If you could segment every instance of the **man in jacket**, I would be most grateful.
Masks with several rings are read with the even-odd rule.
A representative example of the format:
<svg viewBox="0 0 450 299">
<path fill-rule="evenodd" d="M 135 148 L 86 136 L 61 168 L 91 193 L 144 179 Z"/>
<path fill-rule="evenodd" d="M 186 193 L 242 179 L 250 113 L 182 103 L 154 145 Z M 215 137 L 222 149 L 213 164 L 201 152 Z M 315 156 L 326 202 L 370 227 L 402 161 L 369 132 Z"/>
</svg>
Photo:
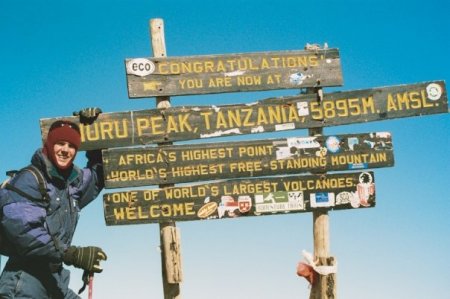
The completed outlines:
<svg viewBox="0 0 450 299">
<path fill-rule="evenodd" d="M 73 163 L 81 142 L 80 130 L 76 124 L 69 121 L 59 120 L 52 124 L 43 147 L 35 152 L 31 160 L 31 165 L 41 173 L 45 181 L 47 196 L 40 195 L 37 175 L 30 171 L 20 171 L 9 184 L 36 199 L 32 200 L 12 190 L 7 190 L 0 207 L 1 229 L 13 247 L 0 279 L 0 298 L 40 298 L 64 299 L 81 298 L 68 288 L 70 272 L 63 267 L 63 263 L 84 269 L 86 273 L 102 272 L 99 262 L 106 259 L 106 255 L 98 246 L 76 247 L 71 245 L 79 215 L 79 211 L 96 198 L 104 186 L 101 150 L 86 151 L 86 155 L 88 159 L 87 166 L 81 170 Z M 102 110 L 89 108 L 80 111 L 80 119 L 95 119 Z"/>
</svg>

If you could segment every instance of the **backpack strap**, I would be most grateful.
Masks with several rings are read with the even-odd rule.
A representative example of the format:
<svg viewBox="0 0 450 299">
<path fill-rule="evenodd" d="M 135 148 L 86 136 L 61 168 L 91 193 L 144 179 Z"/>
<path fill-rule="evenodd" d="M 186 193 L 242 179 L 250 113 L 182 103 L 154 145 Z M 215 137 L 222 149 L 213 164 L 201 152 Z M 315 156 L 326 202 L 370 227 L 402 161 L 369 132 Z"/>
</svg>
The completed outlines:
<svg viewBox="0 0 450 299">
<path fill-rule="evenodd" d="M 42 197 L 42 200 L 48 202 L 50 199 L 48 195 L 47 190 L 46 181 L 41 171 L 35 166 L 31 164 L 30 165 L 24 168 L 24 170 L 30 171 L 36 178 L 38 182 L 39 191 Z"/>
<path fill-rule="evenodd" d="M 29 171 L 33 174 L 36 179 L 38 183 L 38 188 L 41 195 L 41 198 L 37 198 L 33 197 L 27 193 L 16 187 L 8 182 L 5 184 L 4 188 L 8 190 L 10 190 L 17 193 L 22 196 L 32 201 L 43 201 L 47 202 L 49 201 L 49 197 L 47 191 L 45 179 L 43 175 L 39 169 L 33 165 L 29 165 L 18 172 L 25 171 Z"/>
</svg>

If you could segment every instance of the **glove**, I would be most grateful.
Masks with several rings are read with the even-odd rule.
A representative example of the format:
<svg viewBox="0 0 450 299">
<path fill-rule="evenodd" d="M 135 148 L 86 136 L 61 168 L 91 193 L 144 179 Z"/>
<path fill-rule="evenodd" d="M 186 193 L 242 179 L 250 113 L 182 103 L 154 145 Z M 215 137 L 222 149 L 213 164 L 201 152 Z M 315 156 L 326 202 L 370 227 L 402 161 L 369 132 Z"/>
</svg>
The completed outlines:
<svg viewBox="0 0 450 299">
<path fill-rule="evenodd" d="M 102 112 L 101 108 L 95 107 L 93 107 L 89 108 L 85 108 L 79 111 L 72 112 L 74 116 L 79 116 L 80 118 L 80 122 L 84 124 L 92 124 L 97 118 L 100 113 L 102 113 Z"/>
<path fill-rule="evenodd" d="M 87 150 L 86 153 L 86 157 L 88 161 L 88 165 L 92 165 L 96 164 L 101 163 L 103 162 L 102 157 L 102 151 L 101 149 L 97 149 L 95 150 Z"/>
<path fill-rule="evenodd" d="M 85 271 L 92 272 L 100 273 L 104 270 L 100 266 L 100 261 L 108 259 L 106 255 L 101 248 L 92 246 L 86 247 L 80 247 L 70 246 L 64 254 L 63 261 L 66 265 L 72 265 L 78 268 L 84 269 Z"/>
</svg>

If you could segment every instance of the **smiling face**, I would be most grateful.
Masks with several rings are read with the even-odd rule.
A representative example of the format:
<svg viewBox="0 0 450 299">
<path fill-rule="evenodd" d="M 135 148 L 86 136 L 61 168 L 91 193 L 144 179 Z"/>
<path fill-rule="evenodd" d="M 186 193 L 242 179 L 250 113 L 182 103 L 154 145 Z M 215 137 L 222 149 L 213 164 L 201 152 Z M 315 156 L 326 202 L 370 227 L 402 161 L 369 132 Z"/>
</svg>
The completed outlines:
<svg viewBox="0 0 450 299">
<path fill-rule="evenodd" d="M 53 160 L 58 168 L 61 169 L 65 169 L 71 166 L 76 154 L 76 147 L 70 143 L 66 141 L 57 141 L 53 146 L 53 153 L 54 155 Z"/>
<path fill-rule="evenodd" d="M 43 154 L 60 170 L 64 170 L 69 169 L 72 165 L 81 142 L 81 137 L 79 128 L 76 124 L 69 121 L 59 120 L 52 124 L 49 130 L 45 144 L 44 143 Z"/>
</svg>

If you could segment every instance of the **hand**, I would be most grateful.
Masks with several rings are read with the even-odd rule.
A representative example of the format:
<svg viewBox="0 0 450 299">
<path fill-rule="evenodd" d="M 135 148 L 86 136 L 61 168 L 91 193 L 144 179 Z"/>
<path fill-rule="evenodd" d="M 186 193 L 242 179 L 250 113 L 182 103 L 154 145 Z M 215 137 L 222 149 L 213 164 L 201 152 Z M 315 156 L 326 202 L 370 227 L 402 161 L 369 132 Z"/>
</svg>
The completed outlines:
<svg viewBox="0 0 450 299">
<path fill-rule="evenodd" d="M 72 112 L 74 116 L 79 116 L 80 118 L 80 122 L 84 124 L 92 124 L 97 118 L 100 113 L 102 113 L 102 112 L 101 108 L 96 107 L 92 107 L 88 108 L 85 108 L 79 111 Z"/>
<path fill-rule="evenodd" d="M 102 150 L 100 149 L 96 149 L 94 150 L 87 150 L 85 155 L 88 161 L 88 164 L 91 164 L 102 163 Z"/>
<path fill-rule="evenodd" d="M 100 261 L 108 259 L 106 255 L 101 248 L 92 246 L 86 247 L 79 247 L 71 246 L 65 251 L 63 259 L 64 263 L 68 265 L 72 265 L 78 268 L 84 269 L 86 271 L 99 273 L 104 270 L 100 267 Z"/>
</svg>

